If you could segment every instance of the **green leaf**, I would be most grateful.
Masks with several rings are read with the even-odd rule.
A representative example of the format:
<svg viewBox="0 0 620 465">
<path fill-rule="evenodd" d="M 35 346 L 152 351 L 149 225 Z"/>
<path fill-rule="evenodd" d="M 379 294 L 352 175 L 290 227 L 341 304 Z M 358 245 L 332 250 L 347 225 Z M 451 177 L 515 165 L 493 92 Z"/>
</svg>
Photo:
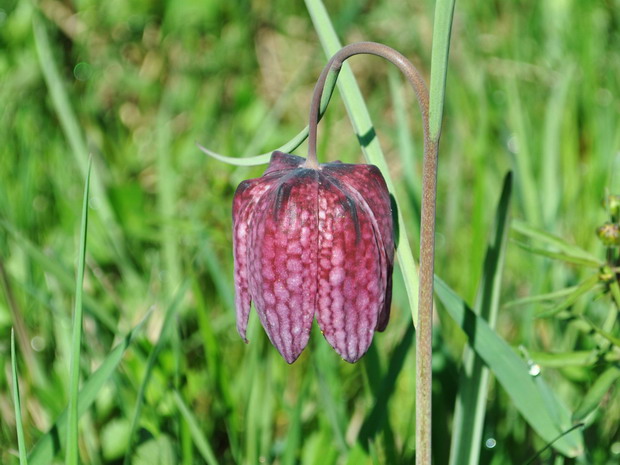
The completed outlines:
<svg viewBox="0 0 620 465">
<path fill-rule="evenodd" d="M 349 65 L 345 63 L 340 71 L 338 85 L 350 119 L 366 159 L 370 163 L 376 165 L 381 171 L 391 194 L 394 198 L 397 206 L 399 204 L 396 194 L 395 187 L 371 119 L 359 87 Z M 405 221 L 399 208 L 397 214 L 396 229 L 399 233 L 397 244 L 398 263 L 401 268 L 407 293 L 414 326 L 418 323 L 418 276 L 414 258 L 409 244 Z M 342 47 L 322 0 L 305 0 L 306 6 L 325 53 L 329 59 Z"/>
<path fill-rule="evenodd" d="M 36 13 L 33 17 L 33 24 L 34 40 L 40 67 L 50 94 L 51 100 L 76 163 L 85 177 L 89 176 L 90 164 L 89 151 L 78 122 L 78 119 L 71 105 L 70 100 L 51 49 L 50 40 L 44 25 Z M 115 251 L 120 266 L 127 275 L 134 277 L 137 275 L 130 262 L 121 228 L 119 226 L 104 185 L 97 171 L 93 177 L 93 192 L 98 202 L 100 216 L 106 226 L 105 230 L 110 238 L 110 245 Z"/>
<path fill-rule="evenodd" d="M 177 465 L 173 444 L 170 438 L 166 435 L 162 435 L 154 439 L 150 439 L 140 446 L 132 465 Z"/>
<path fill-rule="evenodd" d="M 548 293 L 541 294 L 533 296 L 529 296 L 513 300 L 507 303 L 503 304 L 504 309 L 516 307 L 534 303 L 544 302 L 552 300 L 556 300 L 560 298 L 565 297 L 570 294 L 577 289 L 577 286 L 573 286 L 555 291 Z"/>
<path fill-rule="evenodd" d="M 440 135 L 445 95 L 445 91 L 452 24 L 454 10 L 455 0 L 437 0 L 435 10 L 435 18 L 433 31 L 429 103 L 429 127 L 431 139 L 437 141 Z"/>
<path fill-rule="evenodd" d="M 620 377 L 620 368 L 612 365 L 597 378 L 584 397 L 581 403 L 573 415 L 573 421 L 581 421 L 595 409 L 596 409 L 601 402 L 603 398 Z"/>
<path fill-rule="evenodd" d="M 75 300 L 73 316 L 71 348 L 69 395 L 68 413 L 69 413 L 68 423 L 66 457 L 65 464 L 70 465 L 78 465 L 79 460 L 78 437 L 78 404 L 81 349 L 83 326 L 83 308 L 82 303 L 86 248 L 88 220 L 88 208 L 90 184 L 90 179 L 92 164 L 89 159 L 83 197 L 80 236 L 80 242 L 78 252 L 77 270 L 75 284 Z"/>
<path fill-rule="evenodd" d="M 465 464 L 475 465 L 479 463 L 480 450 L 484 423 L 489 377 L 489 372 L 482 360 L 468 345 L 464 353 L 464 358 L 457 395 L 450 458 L 450 464 L 456 465 Z M 483 273 L 477 296 L 474 312 L 482 319 L 488 322 L 490 331 L 494 328 L 497 317 L 509 224 L 509 215 L 512 190 L 512 175 L 508 172 L 496 212 L 495 228 L 491 241 L 487 248 Z"/>
<path fill-rule="evenodd" d="M 545 385 L 544 380 L 537 380 L 529 374 L 529 367 L 498 334 L 491 329 L 486 321 L 474 313 L 461 298 L 440 279 L 436 276 L 435 281 L 436 294 L 449 314 L 462 328 L 475 352 L 480 356 L 510 397 L 517 409 L 532 428 L 547 442 L 557 441 L 553 443 L 553 448 L 570 457 L 575 457 L 583 453 L 583 438 L 580 431 L 575 430 L 565 435 L 562 435 L 573 426 L 566 418 L 570 419 L 570 413 L 561 403 L 557 403 L 562 414 L 558 416 L 548 405 L 548 393 L 541 391 L 541 386 Z"/>
<path fill-rule="evenodd" d="M 124 461 L 125 465 L 130 463 L 132 442 L 134 436 L 137 429 L 141 413 L 144 396 L 152 375 L 153 370 L 158 357 L 165 344 L 169 341 L 172 331 L 174 327 L 173 320 L 180 303 L 185 295 L 188 285 L 186 281 L 178 290 L 172 301 L 168 306 L 165 312 L 161 329 L 156 344 L 149 354 L 144 374 L 139 387 L 130 428 L 127 441 L 128 446 L 126 452 Z"/>
<path fill-rule="evenodd" d="M 591 254 L 585 250 L 577 246 L 571 244 L 562 238 L 535 227 L 531 226 L 524 222 L 516 220 L 512 224 L 512 230 L 531 239 L 552 247 L 560 251 L 563 255 L 571 257 L 585 259 L 587 262 L 596 263 L 600 266 L 603 264 L 599 258 Z"/>
<path fill-rule="evenodd" d="M 553 316 L 565 309 L 571 306 L 583 295 L 597 288 L 599 281 L 599 275 L 593 275 L 578 285 L 573 292 L 572 292 L 563 300 L 551 308 L 536 315 L 539 318 L 545 318 Z"/>
<path fill-rule="evenodd" d="M 595 364 L 598 360 L 599 354 L 597 350 L 585 350 L 583 351 L 579 351 L 559 353 L 543 352 L 530 352 L 530 356 L 534 362 L 542 367 L 561 368 L 572 366 L 590 366 Z"/>
<path fill-rule="evenodd" d="M 14 406 L 16 425 L 18 445 L 19 457 L 20 465 L 28 465 L 22 420 L 21 404 L 17 371 L 17 367 L 14 332 L 15 331 L 11 330 L 11 360 L 13 389 L 13 396 Z"/>
<path fill-rule="evenodd" d="M 15 241 L 27 254 L 34 261 L 46 271 L 56 278 L 61 286 L 68 291 L 73 290 L 75 285 L 75 279 L 67 269 L 63 267 L 55 257 L 51 257 L 42 252 L 20 232 L 7 222 L 0 218 L 0 226 L 6 230 Z M 117 327 L 114 319 L 110 317 L 109 311 L 88 295 L 84 295 L 83 298 L 85 306 L 85 311 L 91 315 L 110 331 L 115 332 Z"/>
<path fill-rule="evenodd" d="M 522 242 L 514 240 L 513 242 L 523 249 L 535 254 L 547 257 L 552 259 L 564 261 L 572 264 L 595 268 L 599 268 L 602 264 L 601 260 L 596 260 L 585 257 L 572 255 L 565 253 L 548 251 L 548 250 L 531 246 Z"/>
<path fill-rule="evenodd" d="M 82 416 L 92 404 L 95 400 L 100 390 L 114 373 L 125 352 L 130 345 L 139 330 L 150 314 L 150 311 L 138 325 L 131 330 L 117 346 L 112 349 L 98 369 L 84 382 L 78 397 L 78 415 Z M 29 456 L 29 465 L 45 465 L 52 463 L 53 459 L 60 450 L 66 438 L 67 422 L 67 409 L 59 415 L 51 429 L 39 439 Z"/>
<path fill-rule="evenodd" d="M 247 157 L 230 157 L 215 152 L 197 143 L 196 144 L 199 149 L 208 156 L 228 164 L 239 166 L 256 166 L 269 163 L 273 151 L 279 151 L 287 153 L 291 153 L 296 149 L 307 139 L 309 132 L 308 125 L 302 130 L 296 136 L 280 147 L 272 151 L 259 155 Z M 323 94 L 321 98 L 319 121 L 323 115 L 328 105 L 336 85 L 337 74 L 333 73 L 329 73 L 326 80 Z"/>
<path fill-rule="evenodd" d="M 173 393 L 173 398 L 179 410 L 188 424 L 194 444 L 208 465 L 219 465 L 211 446 L 208 440 L 204 435 L 202 429 L 194 416 L 183 400 L 179 393 L 175 390 Z"/>
</svg>

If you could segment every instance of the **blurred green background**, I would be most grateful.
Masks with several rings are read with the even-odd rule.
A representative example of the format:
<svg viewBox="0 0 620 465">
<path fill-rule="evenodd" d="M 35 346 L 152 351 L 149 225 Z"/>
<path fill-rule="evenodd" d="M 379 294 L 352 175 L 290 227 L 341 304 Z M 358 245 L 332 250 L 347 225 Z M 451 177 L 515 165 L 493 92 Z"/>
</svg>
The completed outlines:
<svg viewBox="0 0 620 465">
<path fill-rule="evenodd" d="M 16 328 L 24 425 L 29 448 L 54 422 L 67 403 L 71 315 L 81 199 L 88 156 L 94 160 L 87 256 L 85 336 L 81 366 L 84 380 L 97 369 L 115 344 L 148 313 L 152 313 L 81 423 L 80 447 L 84 464 L 122 464 L 140 385 L 147 370 L 150 374 L 137 431 L 132 441 L 131 463 L 203 463 L 204 454 L 180 405 L 188 406 L 218 463 L 278 464 L 409 463 L 414 453 L 414 357 L 409 312 L 400 275 L 396 275 L 392 321 L 359 365 L 343 363 L 318 333 L 297 362 L 289 367 L 270 344 L 253 315 L 247 346 L 236 333 L 233 308 L 231 198 L 239 181 L 260 175 L 264 168 L 233 167 L 205 157 L 195 146 L 195 141 L 228 156 L 251 156 L 279 147 L 305 126 L 312 88 L 326 60 L 304 4 L 290 1 L 44 0 L 38 2 L 1 0 L 0 13 L 0 367 L 0 463 L 16 463 L 15 417 L 10 394 L 9 328 Z M 456 2 L 439 167 L 437 273 L 471 304 L 476 296 L 487 240 L 505 172 L 515 171 L 513 216 L 604 258 L 594 232 L 607 216 L 600 203 L 607 191 L 620 193 L 620 0 L 523 0 L 512 2 Z M 413 95 L 388 65 L 371 56 L 351 60 L 398 187 L 416 251 L 422 131 Z M 373 39 L 398 49 L 429 75 L 434 2 L 337 0 L 325 3 L 342 43 Z M 531 355 L 590 350 L 596 342 L 568 320 L 535 318 L 537 304 L 501 308 L 497 331 L 515 348 L 523 346 Z M 499 385 L 491 383 L 480 463 L 523 463 L 545 445 L 525 423 Z M 435 462 L 446 463 L 464 335 L 438 307 L 435 343 Z M 508 249 L 501 302 L 566 288 L 586 276 L 585 270 L 536 256 L 511 243 Z M 584 429 L 589 461 L 599 465 L 620 461 L 620 398 L 613 385 Z M 360 149 L 337 91 L 319 129 L 319 160 L 363 161 Z M 543 376 L 572 411 L 609 362 L 580 359 L 579 363 L 541 365 Z M 169 337 L 148 371 L 147 360 L 161 337 L 165 310 L 178 299 Z M 610 302 L 587 294 L 574 305 L 595 315 L 605 313 Z M 574 463 L 547 450 L 539 463 Z M 411 131 L 403 133 L 398 102 L 404 102 Z M 379 383 L 390 367 L 392 384 Z M 49 37 L 49 54 L 42 38 Z"/>
</svg>

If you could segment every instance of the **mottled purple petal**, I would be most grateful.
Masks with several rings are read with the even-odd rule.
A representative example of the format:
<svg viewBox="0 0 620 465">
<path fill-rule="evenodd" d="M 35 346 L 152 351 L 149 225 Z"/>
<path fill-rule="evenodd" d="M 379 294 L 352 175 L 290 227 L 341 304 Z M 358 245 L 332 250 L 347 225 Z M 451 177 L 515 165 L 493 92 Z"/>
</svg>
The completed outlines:
<svg viewBox="0 0 620 465">
<path fill-rule="evenodd" d="M 305 162 L 305 158 L 277 151 L 272 153 L 269 165 L 264 174 L 265 175 L 275 172 L 294 169 L 298 167 Z"/>
<path fill-rule="evenodd" d="M 246 335 L 247 325 L 250 309 L 251 299 L 248 282 L 247 267 L 248 238 L 257 204 L 265 193 L 269 191 L 272 186 L 277 183 L 278 179 L 267 180 L 261 178 L 244 181 L 239 185 L 235 193 L 233 203 L 233 242 L 235 297 L 237 330 L 243 339 L 247 342 Z"/>
<path fill-rule="evenodd" d="M 327 340 L 338 353 L 347 361 L 352 363 L 358 360 L 367 350 L 372 340 L 380 312 L 383 308 L 385 295 L 386 273 L 383 265 L 386 261 L 383 245 L 378 239 L 379 235 L 378 226 L 371 211 L 357 192 L 348 192 L 346 188 L 322 173 L 320 179 L 318 212 L 319 216 L 318 293 L 317 320 Z"/>
<path fill-rule="evenodd" d="M 303 167 L 305 158 L 274 151 L 269 166 L 261 178 L 245 181 L 236 190 L 233 207 L 233 238 L 235 265 L 235 295 L 238 331 L 245 340 L 250 305 L 253 300 L 262 324 L 272 342 L 289 364 L 296 360 L 307 344 L 315 315 L 327 340 L 346 361 L 355 362 L 368 350 L 375 330 L 383 331 L 389 318 L 394 247 L 390 198 L 384 181 L 378 169 L 370 165 L 350 165 L 337 162 L 321 165 L 317 170 Z"/>
<path fill-rule="evenodd" d="M 257 206 L 249 242 L 248 254 L 249 288 L 262 324 L 272 342 L 288 363 L 294 362 L 307 344 L 315 311 L 317 287 L 317 170 L 299 169 L 284 177 L 280 181 Z"/>
<path fill-rule="evenodd" d="M 380 239 L 385 251 L 387 262 L 385 266 L 387 273 L 387 284 L 385 290 L 384 305 L 380 313 L 376 331 L 383 331 L 387 325 L 389 319 L 392 293 L 392 274 L 394 259 L 393 219 L 389 194 L 387 187 L 379 169 L 373 165 L 355 165 L 334 162 L 323 165 L 323 172 L 335 178 L 348 189 L 357 191 L 371 210 L 379 228 Z"/>
</svg>

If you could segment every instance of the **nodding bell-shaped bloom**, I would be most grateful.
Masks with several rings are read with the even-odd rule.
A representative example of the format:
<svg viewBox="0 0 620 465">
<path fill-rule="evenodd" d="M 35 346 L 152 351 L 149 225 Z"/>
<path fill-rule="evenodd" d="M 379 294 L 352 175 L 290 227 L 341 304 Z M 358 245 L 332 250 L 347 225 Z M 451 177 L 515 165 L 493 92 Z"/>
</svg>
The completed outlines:
<svg viewBox="0 0 620 465">
<path fill-rule="evenodd" d="M 322 164 L 316 169 L 304 167 L 304 158 L 276 151 L 272 155 L 270 164 L 262 177 L 243 181 L 235 192 L 233 206 L 233 239 L 235 270 L 235 293 L 238 331 L 246 343 L 246 331 L 251 302 L 253 301 L 261 322 L 271 341 L 288 363 L 294 362 L 308 343 L 312 324 L 315 317 L 325 338 L 344 360 L 353 363 L 365 354 L 372 341 L 374 331 L 383 331 L 389 319 L 394 249 L 393 230 L 390 197 L 384 180 L 378 168 L 372 165 L 357 165 L 338 162 Z"/>
</svg>

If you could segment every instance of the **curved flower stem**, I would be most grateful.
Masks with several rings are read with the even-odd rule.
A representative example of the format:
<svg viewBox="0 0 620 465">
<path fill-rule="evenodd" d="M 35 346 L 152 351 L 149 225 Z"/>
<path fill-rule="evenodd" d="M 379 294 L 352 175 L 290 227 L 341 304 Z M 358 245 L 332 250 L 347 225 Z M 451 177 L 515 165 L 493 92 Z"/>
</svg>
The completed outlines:
<svg viewBox="0 0 620 465">
<path fill-rule="evenodd" d="M 422 115 L 424 138 L 423 184 L 420 254 L 420 275 L 417 331 L 416 340 L 416 464 L 421 465 L 431 465 L 431 395 L 432 371 L 431 367 L 432 349 L 432 325 L 435 231 L 436 201 L 437 155 L 439 137 L 431 137 L 429 129 L 429 96 L 425 82 L 413 64 L 397 51 L 385 45 L 372 42 L 359 42 L 344 47 L 333 56 L 323 70 L 316 84 L 310 107 L 309 122 L 308 156 L 305 166 L 309 168 L 319 168 L 316 151 L 317 128 L 321 98 L 327 77 L 331 73 L 338 74 L 344 61 L 352 56 L 360 54 L 369 54 L 383 57 L 398 67 L 408 80 L 415 92 Z"/>
</svg>

